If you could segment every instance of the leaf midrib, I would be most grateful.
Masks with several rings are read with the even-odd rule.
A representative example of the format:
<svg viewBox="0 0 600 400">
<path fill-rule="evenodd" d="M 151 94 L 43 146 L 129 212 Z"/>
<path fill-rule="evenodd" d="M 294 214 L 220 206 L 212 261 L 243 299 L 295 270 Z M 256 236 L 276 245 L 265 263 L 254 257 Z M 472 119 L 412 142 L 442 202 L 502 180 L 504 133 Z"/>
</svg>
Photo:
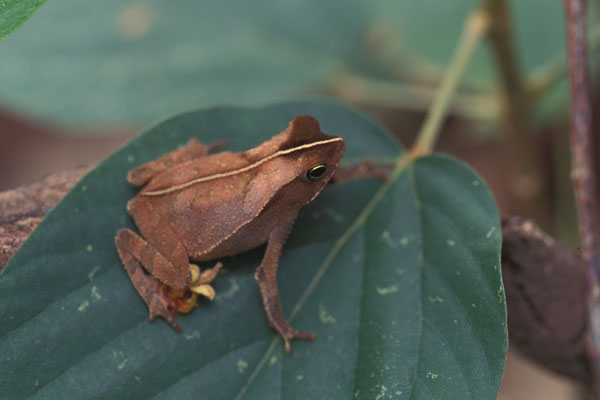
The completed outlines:
<svg viewBox="0 0 600 400">
<path fill-rule="evenodd" d="M 302 294 L 289 316 L 289 320 L 291 323 L 296 315 L 297 315 L 327 271 L 334 260 L 353 235 L 362 227 L 376 207 L 402 175 L 415 159 L 409 154 L 402 154 L 397 157 L 395 168 L 391 174 L 389 180 L 380 188 L 376 191 L 367 204 L 335 243 L 333 247 Z M 235 398 L 235 400 L 241 400 L 252 383 L 264 365 L 268 357 L 273 350 L 280 337 L 275 337 L 271 344 L 253 371 L 248 380 Z"/>
</svg>

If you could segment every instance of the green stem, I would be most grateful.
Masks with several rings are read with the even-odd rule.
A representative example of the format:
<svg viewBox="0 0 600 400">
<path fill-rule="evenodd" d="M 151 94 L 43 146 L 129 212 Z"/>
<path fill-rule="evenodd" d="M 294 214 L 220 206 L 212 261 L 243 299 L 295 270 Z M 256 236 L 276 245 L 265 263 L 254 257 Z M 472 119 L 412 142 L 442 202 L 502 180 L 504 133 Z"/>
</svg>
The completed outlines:
<svg viewBox="0 0 600 400">
<path fill-rule="evenodd" d="M 419 83 L 401 82 L 394 82 L 364 77 L 349 71 L 338 72 L 328 83 L 330 89 L 339 97 L 347 101 L 365 105 L 417 111 L 421 111 L 429 107 L 437 92 L 435 87 Z M 496 93 L 490 91 L 473 93 L 458 90 L 453 97 L 449 107 L 451 113 L 472 120 L 487 122 L 498 120 L 501 113 L 501 106 Z"/>
<path fill-rule="evenodd" d="M 487 14 L 481 10 L 476 10 L 470 14 L 465 24 L 458 44 L 453 57 L 444 75 L 442 82 L 431 106 L 411 152 L 416 155 L 423 155 L 431 152 L 436 141 L 440 130 L 441 125 L 446 115 L 459 82 L 469 62 L 474 50 L 479 42 L 486 32 L 489 24 L 489 20 Z"/>
</svg>

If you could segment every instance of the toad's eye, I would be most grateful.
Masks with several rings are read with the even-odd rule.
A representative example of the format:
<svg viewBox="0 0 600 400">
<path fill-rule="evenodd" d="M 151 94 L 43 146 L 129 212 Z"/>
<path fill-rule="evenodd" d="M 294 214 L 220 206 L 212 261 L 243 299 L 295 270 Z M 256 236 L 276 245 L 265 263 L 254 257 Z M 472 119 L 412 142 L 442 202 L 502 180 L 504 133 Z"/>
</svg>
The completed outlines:
<svg viewBox="0 0 600 400">
<path fill-rule="evenodd" d="M 316 165 L 315 165 L 308 170 L 306 174 L 307 179 L 310 181 L 316 181 L 320 179 L 324 176 L 327 169 L 327 164 L 325 163 L 320 163 Z"/>
</svg>

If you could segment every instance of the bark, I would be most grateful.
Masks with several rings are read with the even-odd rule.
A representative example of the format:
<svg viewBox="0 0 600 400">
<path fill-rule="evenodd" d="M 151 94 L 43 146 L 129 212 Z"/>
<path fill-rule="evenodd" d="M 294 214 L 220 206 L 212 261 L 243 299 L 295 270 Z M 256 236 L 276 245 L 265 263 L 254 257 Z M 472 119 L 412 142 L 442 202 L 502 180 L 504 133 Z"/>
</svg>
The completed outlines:
<svg viewBox="0 0 600 400">
<path fill-rule="evenodd" d="M 34 230 L 44 217 L 60 200 L 77 181 L 90 169 L 87 165 L 72 170 L 51 175 L 33 183 L 14 189 L 0 192 L 0 272 L 14 253 Z"/>
</svg>

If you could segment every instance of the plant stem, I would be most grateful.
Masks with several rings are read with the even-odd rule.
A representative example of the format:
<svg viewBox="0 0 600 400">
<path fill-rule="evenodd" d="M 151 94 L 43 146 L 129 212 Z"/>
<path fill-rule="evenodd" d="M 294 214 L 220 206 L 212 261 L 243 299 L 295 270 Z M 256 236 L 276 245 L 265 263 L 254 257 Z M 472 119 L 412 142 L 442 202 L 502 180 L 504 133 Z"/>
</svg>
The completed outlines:
<svg viewBox="0 0 600 400">
<path fill-rule="evenodd" d="M 487 29 L 488 25 L 488 17 L 486 13 L 481 10 L 475 10 L 469 15 L 465 24 L 458 44 L 453 57 L 443 77 L 442 82 L 435 97 L 424 122 L 411 151 L 413 155 L 417 156 L 429 154 L 432 150 L 438 136 L 442 122 L 447 113 L 458 84 L 466 68 L 474 50 Z"/>
<path fill-rule="evenodd" d="M 457 86 L 479 41 L 487 29 L 488 25 L 488 21 L 487 14 L 480 10 L 475 10 L 469 15 L 465 24 L 457 47 L 454 52 L 454 56 L 444 75 L 439 89 L 428 112 L 422 127 L 412 148 L 411 153 L 416 156 L 429 154 L 433 149 L 439 133 L 441 125 L 448 111 L 449 106 Z"/>
<path fill-rule="evenodd" d="M 531 103 L 523 75 L 520 68 L 516 49 L 513 41 L 511 15 L 506 0 L 485 0 L 483 5 L 490 18 L 489 36 L 491 49 L 495 59 L 504 96 L 504 124 L 501 138 L 505 153 L 509 158 L 509 164 L 512 168 L 511 175 L 511 187 L 513 192 L 520 201 L 520 214 L 524 214 L 533 219 L 539 224 L 543 224 L 547 220 L 548 212 L 543 196 L 544 192 L 544 180 L 540 169 L 539 152 L 535 145 Z"/>
<path fill-rule="evenodd" d="M 596 209 L 591 140 L 591 126 L 592 120 L 586 34 L 586 0 L 565 0 L 569 73 L 571 100 L 571 131 L 572 177 L 576 195 L 582 251 L 582 256 L 586 264 L 590 289 L 589 307 L 590 331 L 587 349 L 592 366 L 596 398 L 600 398 L 600 294 L 598 288 L 598 282 L 600 274 L 600 261 L 598 257 L 597 244 L 598 229 L 596 222 Z"/>
<path fill-rule="evenodd" d="M 420 111 L 428 108 L 436 93 L 436 88 L 424 84 L 405 82 L 393 82 L 365 77 L 347 71 L 338 73 L 328 84 L 331 90 L 335 92 L 336 96 L 351 102 L 373 106 Z M 483 122 L 495 122 L 499 117 L 501 108 L 497 96 L 494 92 L 473 93 L 456 91 L 449 106 L 450 112 L 468 119 Z"/>
</svg>

